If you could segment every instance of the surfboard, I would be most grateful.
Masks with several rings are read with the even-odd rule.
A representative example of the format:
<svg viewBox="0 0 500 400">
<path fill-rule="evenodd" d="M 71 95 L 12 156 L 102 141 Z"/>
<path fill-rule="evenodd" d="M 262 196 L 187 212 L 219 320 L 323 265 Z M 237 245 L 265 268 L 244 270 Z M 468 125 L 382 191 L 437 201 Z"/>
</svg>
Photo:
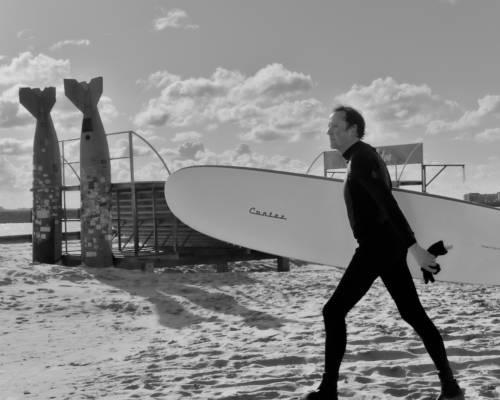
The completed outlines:
<svg viewBox="0 0 500 400">
<path fill-rule="evenodd" d="M 280 256 L 309 262 L 347 268 L 357 246 L 351 230 L 343 197 L 343 180 L 270 170 L 225 166 L 195 166 L 181 169 L 170 175 L 165 184 L 165 195 L 167 203 L 174 215 L 193 229 L 215 238 L 247 248 Z M 441 272 L 433 277 L 439 281 L 479 284 L 500 285 L 500 210 L 490 207 L 451 198 L 394 188 L 393 193 L 409 223 L 420 245 L 425 248 L 440 240 L 454 247 L 444 256 L 439 257 L 437 261 L 441 266 Z M 422 279 L 422 271 L 409 253 L 408 264 L 414 279 Z"/>
</svg>

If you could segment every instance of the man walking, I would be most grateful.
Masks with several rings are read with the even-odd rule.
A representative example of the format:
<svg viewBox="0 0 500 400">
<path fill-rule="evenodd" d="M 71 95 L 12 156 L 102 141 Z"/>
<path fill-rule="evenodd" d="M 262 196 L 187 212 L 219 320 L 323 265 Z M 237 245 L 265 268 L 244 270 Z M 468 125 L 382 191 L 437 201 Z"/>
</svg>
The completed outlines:
<svg viewBox="0 0 500 400">
<path fill-rule="evenodd" d="M 325 370 L 322 381 L 317 391 L 308 394 L 304 400 L 337 400 L 337 383 L 340 365 L 346 349 L 347 336 L 345 318 L 348 313 L 367 292 L 375 280 L 380 277 L 396 304 L 403 320 L 412 326 L 419 335 L 437 369 L 441 384 L 441 393 L 437 400 L 451 399 L 463 400 L 464 396 L 455 379 L 449 364 L 442 338 L 422 306 L 406 261 L 408 250 L 423 269 L 432 272 L 432 267 L 436 266 L 435 257 L 420 246 L 391 192 L 392 183 L 387 167 L 373 147 L 361 141 L 365 133 L 365 122 L 360 113 L 351 107 L 339 106 L 334 109 L 329 121 L 328 135 L 330 139 L 330 147 L 339 151 L 347 161 L 347 171 L 344 186 L 344 195 L 348 216 L 353 233 L 359 245 L 350 263 L 331 298 L 324 307 L 323 312 L 326 333 L 325 356 Z"/>
</svg>

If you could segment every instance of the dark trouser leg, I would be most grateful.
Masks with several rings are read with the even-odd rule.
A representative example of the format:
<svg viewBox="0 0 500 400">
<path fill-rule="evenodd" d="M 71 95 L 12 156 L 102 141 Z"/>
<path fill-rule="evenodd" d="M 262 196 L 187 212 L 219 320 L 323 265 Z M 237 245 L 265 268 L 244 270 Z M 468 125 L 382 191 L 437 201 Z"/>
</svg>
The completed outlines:
<svg viewBox="0 0 500 400">
<path fill-rule="evenodd" d="M 336 384 L 338 377 L 338 373 L 346 348 L 347 334 L 345 318 L 348 313 L 367 292 L 375 280 L 378 276 L 376 269 L 370 260 L 372 254 L 371 248 L 360 247 L 357 250 L 331 298 L 326 304 L 323 309 L 323 314 L 326 332 L 325 355 L 325 373 L 330 381 Z"/>
<path fill-rule="evenodd" d="M 430 356 L 439 372 L 440 376 L 442 380 L 453 380 L 453 374 L 449 364 L 443 340 L 439 332 L 433 323 L 427 315 L 419 299 L 418 294 L 406 261 L 406 257 L 402 257 L 400 261 L 392 265 L 381 274 L 381 279 L 394 300 L 403 319 L 412 326 L 421 338 Z"/>
</svg>

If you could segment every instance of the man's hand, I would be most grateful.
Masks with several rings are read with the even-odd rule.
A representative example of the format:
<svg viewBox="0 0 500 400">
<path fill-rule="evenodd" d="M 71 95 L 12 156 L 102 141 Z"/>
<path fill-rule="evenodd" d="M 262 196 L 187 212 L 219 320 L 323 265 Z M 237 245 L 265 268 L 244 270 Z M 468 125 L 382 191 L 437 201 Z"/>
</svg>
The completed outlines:
<svg viewBox="0 0 500 400">
<path fill-rule="evenodd" d="M 408 249 L 416 261 L 419 266 L 423 269 L 429 272 L 434 273 L 436 270 L 430 267 L 436 267 L 435 256 L 427 251 L 423 248 L 417 243 L 415 243 Z"/>
<path fill-rule="evenodd" d="M 441 241 L 432 245 L 427 251 L 424 249 L 417 243 L 411 246 L 409 250 L 417 262 L 424 274 L 424 278 L 426 285 L 429 281 L 433 282 L 435 281 L 432 275 L 440 272 L 440 266 L 435 261 L 437 256 L 446 254 L 449 250 L 453 248 L 453 245 L 444 246 L 443 242 Z"/>
</svg>

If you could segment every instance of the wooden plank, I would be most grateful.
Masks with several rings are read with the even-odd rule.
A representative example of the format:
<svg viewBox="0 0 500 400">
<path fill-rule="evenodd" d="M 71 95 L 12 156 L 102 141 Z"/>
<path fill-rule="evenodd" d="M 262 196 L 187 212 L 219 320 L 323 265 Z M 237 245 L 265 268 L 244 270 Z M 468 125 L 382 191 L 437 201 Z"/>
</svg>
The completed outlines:
<svg viewBox="0 0 500 400">
<path fill-rule="evenodd" d="M 179 259 L 174 260 L 164 259 L 150 259 L 149 262 L 154 262 L 155 268 L 174 267 L 174 266 L 189 265 L 212 264 L 221 264 L 231 262 L 270 259 L 276 259 L 276 256 L 264 253 L 260 253 L 256 252 L 251 254 L 241 254 L 217 256 L 184 256 L 179 253 Z"/>
<path fill-rule="evenodd" d="M 229 272 L 228 262 L 226 261 L 222 261 L 216 264 L 217 273 Z"/>
<path fill-rule="evenodd" d="M 174 217 L 173 233 L 174 251 L 175 252 L 179 251 L 178 250 L 178 227 L 177 223 L 178 221 L 176 217 Z"/>
<path fill-rule="evenodd" d="M 289 260 L 288 258 L 281 257 L 277 257 L 278 269 L 277 267 L 278 272 L 288 272 L 290 271 L 290 267 Z"/>
<path fill-rule="evenodd" d="M 80 191 L 80 185 L 73 185 L 71 186 L 62 186 L 62 190 L 67 192 L 70 191 Z"/>
<path fill-rule="evenodd" d="M 32 243 L 32 234 L 23 234 L 21 235 L 0 236 L 0 244 L 19 243 Z M 66 235 L 66 232 L 62 232 L 62 240 L 69 240 L 80 240 L 80 232 L 68 232 Z"/>
</svg>

